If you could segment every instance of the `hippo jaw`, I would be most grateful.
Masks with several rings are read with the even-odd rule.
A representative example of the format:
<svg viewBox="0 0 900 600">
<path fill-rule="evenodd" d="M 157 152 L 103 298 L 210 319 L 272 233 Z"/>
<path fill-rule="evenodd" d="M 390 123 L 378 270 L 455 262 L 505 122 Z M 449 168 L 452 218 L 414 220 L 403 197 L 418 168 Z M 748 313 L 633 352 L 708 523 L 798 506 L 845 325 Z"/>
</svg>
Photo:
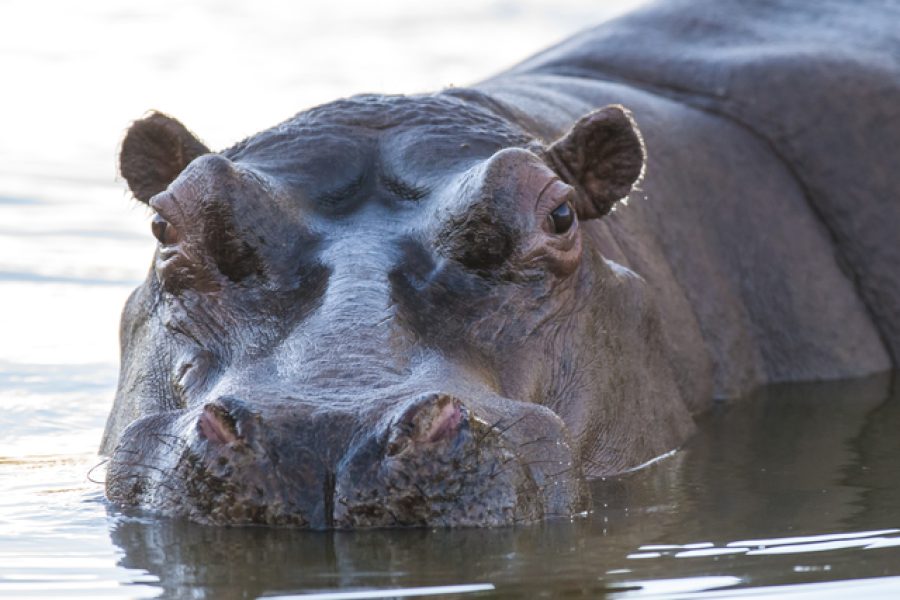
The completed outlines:
<svg viewBox="0 0 900 600">
<path fill-rule="evenodd" d="M 617 277 L 600 256 L 584 247 L 579 220 L 601 217 L 641 174 L 643 153 L 640 137 L 624 108 L 610 107 L 593 112 L 548 147 L 505 118 L 447 95 L 420 97 L 359 97 L 314 109 L 219 154 L 212 154 L 176 121 L 157 113 L 135 124 L 124 141 L 120 166 L 136 197 L 156 210 L 152 231 L 160 243 L 148 280 L 132 295 L 123 314 L 120 382 L 103 447 L 111 455 L 106 494 L 112 501 L 211 524 L 266 524 L 315 528 L 505 525 L 582 512 L 589 502 L 580 466 L 584 448 L 597 446 L 565 417 L 599 396 L 582 383 L 600 363 L 591 344 L 569 339 L 578 332 L 597 329 L 587 300 L 596 289 L 612 295 Z"/>
</svg>

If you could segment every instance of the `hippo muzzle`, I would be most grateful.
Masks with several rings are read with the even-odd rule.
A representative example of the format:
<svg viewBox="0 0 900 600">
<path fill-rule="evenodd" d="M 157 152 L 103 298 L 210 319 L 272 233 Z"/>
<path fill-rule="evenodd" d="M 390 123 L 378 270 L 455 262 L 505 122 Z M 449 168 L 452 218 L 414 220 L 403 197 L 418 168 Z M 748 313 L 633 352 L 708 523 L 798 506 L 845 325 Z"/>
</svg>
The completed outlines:
<svg viewBox="0 0 900 600">
<path fill-rule="evenodd" d="M 255 405 L 227 396 L 193 410 L 141 418 L 125 430 L 108 472 L 107 495 L 122 505 L 140 506 L 210 524 L 269 524 L 321 529 L 408 526 L 492 526 L 534 521 L 551 515 L 568 515 L 585 509 L 587 497 L 561 420 L 546 408 L 496 398 L 493 410 L 486 410 L 484 401 L 465 403 L 453 395 L 431 392 L 399 404 L 365 426 L 357 414 L 318 410 L 296 402 Z"/>
</svg>

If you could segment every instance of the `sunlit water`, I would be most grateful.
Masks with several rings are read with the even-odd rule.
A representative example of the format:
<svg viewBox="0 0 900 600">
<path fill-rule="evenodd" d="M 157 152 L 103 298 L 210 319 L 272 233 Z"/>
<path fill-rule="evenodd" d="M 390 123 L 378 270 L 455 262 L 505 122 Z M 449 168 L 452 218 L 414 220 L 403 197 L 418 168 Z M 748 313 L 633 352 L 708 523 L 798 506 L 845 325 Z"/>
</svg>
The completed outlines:
<svg viewBox="0 0 900 600">
<path fill-rule="evenodd" d="M 772 597 L 808 598 L 900 596 L 900 397 L 887 376 L 833 385 L 780 387 L 711 415 L 689 446 L 643 471 L 594 485 L 595 508 L 584 517 L 527 527 L 490 530 L 311 533 L 260 528 L 221 529 L 114 511 L 102 499 L 103 470 L 95 453 L 115 385 L 118 311 L 149 265 L 152 248 L 147 211 L 129 200 L 115 174 L 115 150 L 127 123 L 152 107 L 178 115 L 213 147 L 222 147 L 315 103 L 356 92 L 416 92 L 480 79 L 581 28 L 622 10 L 634 2 L 466 2 L 174 2 L 7 2 L 0 7 L 0 378 L 0 597 L 96 597 L 250 598 L 263 595 L 329 598 L 458 596 L 671 598 Z"/>
</svg>

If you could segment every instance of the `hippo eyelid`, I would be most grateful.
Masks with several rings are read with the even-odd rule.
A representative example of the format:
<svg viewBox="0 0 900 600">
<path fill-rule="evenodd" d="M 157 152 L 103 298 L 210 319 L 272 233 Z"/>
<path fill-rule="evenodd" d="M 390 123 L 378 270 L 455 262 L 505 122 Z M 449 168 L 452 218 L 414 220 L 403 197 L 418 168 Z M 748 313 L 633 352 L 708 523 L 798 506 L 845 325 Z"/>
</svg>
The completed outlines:
<svg viewBox="0 0 900 600">
<path fill-rule="evenodd" d="M 541 219 L 551 214 L 565 204 L 570 203 L 574 207 L 574 197 L 577 192 L 574 188 L 558 177 L 553 177 L 545 184 L 539 193 L 536 202 L 535 211 Z M 560 188 L 561 193 L 547 193 L 554 188 Z"/>
<path fill-rule="evenodd" d="M 383 173 L 378 177 L 381 184 L 393 195 L 401 200 L 412 201 L 416 201 L 420 200 L 426 196 L 428 192 L 426 189 L 406 183 L 399 178 L 389 174 Z"/>
<path fill-rule="evenodd" d="M 535 202 L 535 208 L 538 209 L 544 201 L 544 195 L 549 188 L 556 182 L 561 180 L 557 177 L 551 177 L 548 181 L 541 189 L 537 195 Z"/>
</svg>

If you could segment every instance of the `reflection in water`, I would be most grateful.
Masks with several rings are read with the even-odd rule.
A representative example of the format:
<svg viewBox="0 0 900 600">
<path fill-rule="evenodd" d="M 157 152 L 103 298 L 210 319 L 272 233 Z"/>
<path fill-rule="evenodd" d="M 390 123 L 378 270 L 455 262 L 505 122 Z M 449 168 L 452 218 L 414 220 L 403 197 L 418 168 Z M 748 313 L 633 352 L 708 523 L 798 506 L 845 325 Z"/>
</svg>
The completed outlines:
<svg viewBox="0 0 900 600">
<path fill-rule="evenodd" d="M 469 584 L 467 585 L 437 586 L 410 588 L 394 588 L 378 590 L 364 590 L 345 592 L 328 592 L 294 595 L 265 596 L 269 598 L 274 598 L 280 600 L 296 599 L 317 600 L 349 600 L 383 598 L 405 598 L 429 596 L 443 596 L 475 593 L 480 592 L 492 591 L 496 588 L 490 584 Z"/>
<path fill-rule="evenodd" d="M 743 598 L 776 598 L 784 600 L 846 600 L 850 598 L 864 598 L 868 600 L 895 600 L 900 589 L 900 577 L 888 577 L 857 580 L 798 584 L 787 586 L 767 586 L 735 589 L 730 587 L 722 590 L 716 588 L 729 586 L 728 580 L 733 578 L 706 578 L 700 577 L 689 580 L 673 580 L 638 582 L 644 586 L 639 593 L 629 594 L 629 598 L 652 598 L 656 600 L 735 600 Z M 699 586 L 690 585 L 696 582 Z"/>
<path fill-rule="evenodd" d="M 685 449 L 645 470 L 594 484 L 595 508 L 587 517 L 523 527 L 488 530 L 395 530 L 326 533 L 262 528 L 217 528 L 146 516 L 113 514 L 112 541 L 125 552 L 121 565 L 155 574 L 168 597 L 238 598 L 348 590 L 377 590 L 476 583 L 493 583 L 496 596 L 557 596 L 676 597 L 739 586 L 777 586 L 900 574 L 900 529 L 900 505 L 890 502 L 900 491 L 896 470 L 896 432 L 900 426 L 900 395 L 890 392 L 891 378 L 881 376 L 858 381 L 772 387 L 737 405 L 720 408 L 705 420 L 702 431 Z M 900 592 L 899 578 L 884 578 L 864 583 L 874 590 Z M 830 588 L 797 588 L 797 593 L 832 593 Z"/>
</svg>

